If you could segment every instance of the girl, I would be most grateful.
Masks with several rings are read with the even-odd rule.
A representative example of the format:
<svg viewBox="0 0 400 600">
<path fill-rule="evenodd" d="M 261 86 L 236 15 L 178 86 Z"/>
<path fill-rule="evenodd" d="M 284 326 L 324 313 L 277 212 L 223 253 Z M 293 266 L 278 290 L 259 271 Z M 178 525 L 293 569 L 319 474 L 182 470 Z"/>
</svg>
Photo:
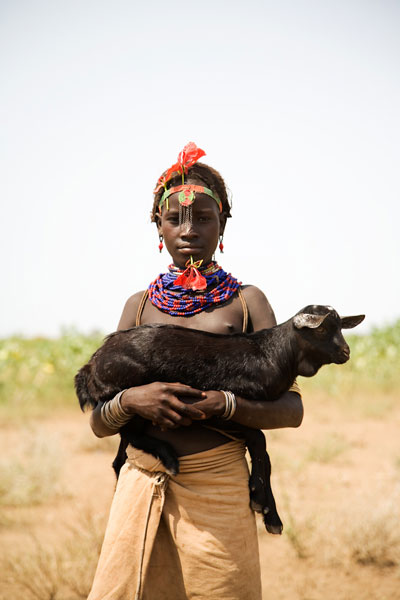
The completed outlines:
<svg viewBox="0 0 400 600">
<path fill-rule="evenodd" d="M 96 574 L 89 600 L 185 600 L 189 598 L 213 600 L 261 600 L 261 588 L 257 538 L 254 516 L 249 506 L 248 475 L 244 443 L 222 432 L 205 428 L 202 422 L 211 417 L 227 417 L 240 424 L 261 429 L 300 426 L 303 413 L 301 398 L 295 385 L 275 403 L 250 401 L 219 390 L 200 391 L 178 383 L 158 382 L 126 390 L 110 402 L 107 411 L 99 404 L 91 415 L 91 427 L 98 437 L 114 435 L 120 426 L 138 414 L 148 421 L 146 434 L 168 441 L 180 456 L 180 473 L 175 476 L 168 475 L 158 459 L 128 446 L 128 459 L 120 474 Z M 222 270 L 212 258 L 218 245 L 223 250 L 223 235 L 230 208 L 224 181 L 216 170 L 197 161 L 205 153 L 190 142 L 178 156 L 178 161 L 160 177 L 155 191 L 152 218 L 158 228 L 160 252 L 165 245 L 173 261 L 168 273 L 159 276 L 147 289 L 128 298 L 117 329 L 124 329 L 146 323 L 167 323 L 219 333 L 250 332 L 276 325 L 275 316 L 265 295 L 253 285 L 241 286 L 236 279 Z"/>
</svg>

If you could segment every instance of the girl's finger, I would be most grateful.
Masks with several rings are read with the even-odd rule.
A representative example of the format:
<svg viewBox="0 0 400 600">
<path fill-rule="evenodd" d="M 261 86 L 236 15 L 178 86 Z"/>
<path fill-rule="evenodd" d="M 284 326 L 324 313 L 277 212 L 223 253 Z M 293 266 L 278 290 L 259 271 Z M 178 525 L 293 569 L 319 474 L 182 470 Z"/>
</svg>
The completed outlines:
<svg viewBox="0 0 400 600">
<path fill-rule="evenodd" d="M 172 383 L 168 385 L 171 391 L 175 394 L 188 396 L 198 398 L 203 398 L 207 395 L 204 391 L 193 388 L 184 384 L 176 383 Z"/>
<path fill-rule="evenodd" d="M 206 417 L 204 412 L 195 407 L 195 405 L 191 404 L 186 404 L 181 401 L 177 398 L 172 395 L 169 399 L 169 406 L 174 412 L 183 417 L 186 417 L 190 419 L 194 419 L 198 420 Z"/>
</svg>

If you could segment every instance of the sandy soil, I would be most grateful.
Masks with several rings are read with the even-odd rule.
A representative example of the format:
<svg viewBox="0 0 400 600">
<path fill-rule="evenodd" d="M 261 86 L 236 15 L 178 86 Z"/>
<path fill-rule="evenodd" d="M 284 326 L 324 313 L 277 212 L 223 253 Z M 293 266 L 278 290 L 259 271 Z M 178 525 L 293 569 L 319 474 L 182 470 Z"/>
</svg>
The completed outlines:
<svg viewBox="0 0 400 600">
<path fill-rule="evenodd" d="M 377 419 L 357 417 L 338 409 L 333 403 L 321 405 L 313 400 L 300 429 L 268 432 L 267 437 L 273 469 L 273 487 L 277 504 L 285 528 L 283 536 L 272 536 L 264 531 L 261 521 L 258 523 L 264 595 L 265 600 L 384 600 L 400 599 L 400 449 L 399 438 L 400 410 L 391 411 Z M 96 440 L 89 430 L 86 418 L 80 414 L 67 414 L 42 423 L 34 422 L 23 428 L 3 428 L 1 435 L 1 455 L 24 461 L 29 453 L 29 439 L 46 440 L 48 452 L 54 450 L 59 476 L 59 487 L 45 503 L 23 506 L 2 504 L 0 521 L 0 573 L 2 582 L 0 597 L 9 600 L 35 597 L 27 590 L 22 595 L 17 576 L 9 577 L 9 558 L 24 565 L 24 556 L 32 540 L 48 549 L 59 548 L 71 534 L 71 527 L 78 521 L 84 529 L 86 520 L 95 519 L 101 533 L 113 493 L 114 479 L 110 466 L 117 440 Z M 60 588 L 53 597 L 57 600 L 71 600 L 80 596 L 65 592 Z M 52 597 L 43 593 L 43 599 Z"/>
</svg>

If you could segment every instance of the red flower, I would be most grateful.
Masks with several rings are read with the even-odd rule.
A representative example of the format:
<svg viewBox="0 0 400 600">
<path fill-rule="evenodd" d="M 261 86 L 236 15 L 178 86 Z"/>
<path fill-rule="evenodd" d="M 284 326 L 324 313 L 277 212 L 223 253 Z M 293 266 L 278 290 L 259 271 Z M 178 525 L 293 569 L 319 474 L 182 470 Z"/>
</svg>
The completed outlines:
<svg viewBox="0 0 400 600">
<path fill-rule="evenodd" d="M 194 291 L 207 289 L 207 281 L 194 266 L 190 265 L 183 273 L 176 278 L 174 285 L 176 286 L 180 286 L 186 289 L 190 289 Z"/>
<path fill-rule="evenodd" d="M 157 183 L 157 185 L 153 193 L 157 193 L 161 188 L 162 187 L 166 185 L 169 180 L 173 177 L 174 173 L 179 174 L 181 171 L 181 165 L 178 163 L 176 163 L 173 165 L 166 171 L 161 175 Z"/>
<path fill-rule="evenodd" d="M 168 181 L 172 178 L 174 174 L 183 174 L 187 169 L 198 161 L 198 159 L 206 154 L 203 150 L 197 147 L 195 143 L 189 142 L 178 155 L 178 162 L 171 166 L 168 170 L 164 172 L 158 180 L 154 193 L 157 193 L 163 186 L 165 187 Z"/>
<path fill-rule="evenodd" d="M 206 154 L 202 149 L 198 148 L 194 142 L 189 142 L 178 155 L 178 163 L 181 167 L 181 173 L 184 169 L 186 172 L 188 168 L 197 162 L 200 158 Z"/>
</svg>

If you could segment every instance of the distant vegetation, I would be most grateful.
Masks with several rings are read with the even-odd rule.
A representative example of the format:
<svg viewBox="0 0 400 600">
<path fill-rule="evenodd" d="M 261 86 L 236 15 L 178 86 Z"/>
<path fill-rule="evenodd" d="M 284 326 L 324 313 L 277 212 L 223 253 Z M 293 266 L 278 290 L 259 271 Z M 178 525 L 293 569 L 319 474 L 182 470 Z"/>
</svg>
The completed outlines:
<svg viewBox="0 0 400 600">
<path fill-rule="evenodd" d="M 351 349 L 351 360 L 344 365 L 334 365 L 324 366 L 316 376 L 310 379 L 302 379 L 300 383 L 303 390 L 313 395 L 322 394 L 348 403 L 352 401 L 362 403 L 371 416 L 378 416 L 380 412 L 384 412 L 393 404 L 400 389 L 400 318 L 392 325 L 373 330 L 369 335 L 347 335 L 346 337 Z M 382 402 L 374 407 L 373 403 L 364 401 L 367 396 L 371 397 L 378 395 L 387 395 L 387 402 Z"/>
<path fill-rule="evenodd" d="M 78 369 L 82 366 L 101 343 L 103 338 L 103 334 L 83 335 L 73 331 L 66 331 L 58 339 L 9 337 L 0 341 L 0 419 L 48 414 L 49 409 L 78 407 L 73 388 L 73 378 Z M 351 349 L 351 360 L 345 365 L 323 367 L 316 377 L 300 381 L 302 389 L 313 396 L 323 394 L 333 398 L 348 398 L 353 395 L 361 395 L 378 393 L 392 395 L 400 388 L 400 319 L 392 325 L 378 329 L 365 336 L 347 336 Z"/>
<path fill-rule="evenodd" d="M 84 335 L 72 330 L 64 332 L 58 339 L 9 337 L 0 341 L 0 419 L 16 417 L 33 416 L 39 416 L 48 413 L 50 409 L 74 407 L 78 408 L 78 402 L 74 393 L 73 378 L 79 368 L 86 362 L 98 346 L 102 343 L 103 335 L 99 333 Z"/>
</svg>

